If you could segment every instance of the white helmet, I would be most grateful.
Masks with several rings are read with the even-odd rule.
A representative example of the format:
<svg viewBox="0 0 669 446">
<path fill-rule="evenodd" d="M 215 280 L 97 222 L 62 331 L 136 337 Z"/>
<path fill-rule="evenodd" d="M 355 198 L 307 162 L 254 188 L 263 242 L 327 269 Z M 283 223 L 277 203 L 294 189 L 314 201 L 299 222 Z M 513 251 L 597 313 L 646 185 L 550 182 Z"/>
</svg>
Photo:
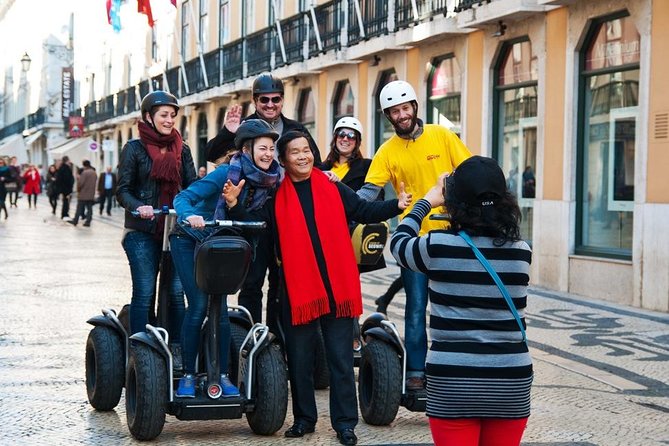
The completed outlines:
<svg viewBox="0 0 669 446">
<path fill-rule="evenodd" d="M 396 80 L 385 85 L 382 89 L 379 96 L 380 104 L 383 111 L 393 106 L 412 101 L 417 101 L 417 96 L 412 86 L 408 82 L 400 80 Z"/>
<path fill-rule="evenodd" d="M 361 138 L 363 133 L 363 129 L 362 125 L 360 121 L 354 117 L 341 117 L 337 122 L 334 127 L 333 132 L 334 133 L 340 128 L 349 128 L 354 130 L 358 132 Z"/>
</svg>

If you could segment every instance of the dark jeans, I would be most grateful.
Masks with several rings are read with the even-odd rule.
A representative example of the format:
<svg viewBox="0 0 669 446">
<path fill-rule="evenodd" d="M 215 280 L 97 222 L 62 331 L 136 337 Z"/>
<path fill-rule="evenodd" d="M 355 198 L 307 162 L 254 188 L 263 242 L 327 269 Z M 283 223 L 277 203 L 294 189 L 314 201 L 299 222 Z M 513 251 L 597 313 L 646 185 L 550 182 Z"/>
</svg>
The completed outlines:
<svg viewBox="0 0 669 446">
<path fill-rule="evenodd" d="M 424 374 L 427 351 L 426 312 L 428 297 L 428 279 L 426 275 L 405 268 L 401 268 L 401 275 L 404 285 L 406 297 L 405 318 L 405 342 L 407 354 L 407 376 L 421 376 Z"/>
<path fill-rule="evenodd" d="M 99 200 L 99 212 L 101 215 L 106 201 L 106 211 L 108 215 L 111 215 L 111 210 L 112 206 L 113 196 L 111 189 L 106 189 L 100 193 Z"/>
<path fill-rule="evenodd" d="M 129 314 L 131 335 L 144 330 L 150 315 L 153 316 L 154 310 L 154 298 L 156 291 L 156 282 L 159 270 L 162 251 L 162 241 L 154 238 L 153 234 L 140 231 L 132 231 L 127 233 L 123 239 L 122 244 L 129 261 L 133 288 Z M 174 273 L 171 279 L 169 292 L 170 308 L 168 332 L 171 340 L 178 340 L 181 336 L 181 328 L 185 311 L 185 307 L 182 287 L 178 274 Z"/>
<path fill-rule="evenodd" d="M 85 224 L 90 225 L 92 218 L 92 209 L 94 202 L 93 200 L 78 200 L 75 215 L 73 219 L 73 223 L 77 224 L 80 218 L 85 218 Z"/>
<path fill-rule="evenodd" d="M 334 430 L 338 432 L 344 429 L 353 429 L 358 423 L 358 413 L 354 373 L 353 352 L 351 338 L 354 318 L 336 318 L 332 315 L 326 315 L 308 324 L 293 326 L 288 323 L 283 325 L 286 336 L 286 346 L 294 422 L 310 426 L 315 426 L 318 415 L 315 397 L 313 374 L 314 370 L 314 358 L 317 350 L 319 324 L 324 338 L 330 378 L 329 400 L 331 424 Z M 284 305 L 284 321 L 290 321 L 288 305 Z"/>
<path fill-rule="evenodd" d="M 271 321 L 275 319 L 273 312 L 275 305 L 269 305 L 269 302 L 273 302 L 276 298 L 278 285 L 278 268 L 274 259 L 273 243 L 268 233 L 266 232 L 259 235 L 252 262 L 243 286 L 238 296 L 238 301 L 239 305 L 244 306 L 250 312 L 254 322 L 262 322 L 262 303 L 263 293 L 262 289 L 265 279 L 266 273 L 269 267 L 269 278 L 268 299 L 266 323 L 269 325 Z"/>
<path fill-rule="evenodd" d="M 62 198 L 61 218 L 68 217 L 69 217 L 69 210 L 70 198 L 71 194 L 64 194 L 63 192 L 62 197 Z"/>
<path fill-rule="evenodd" d="M 49 202 L 52 208 L 52 214 L 55 214 L 56 212 L 57 205 L 58 201 L 58 195 L 56 194 L 51 194 L 53 195 L 49 195 Z"/>
<path fill-rule="evenodd" d="M 19 195 L 19 188 L 18 185 L 16 190 L 9 191 L 10 205 L 16 206 Z"/>
<path fill-rule="evenodd" d="M 208 302 L 208 296 L 202 292 L 196 284 L 194 254 L 196 241 L 187 235 L 174 234 L 170 236 L 170 244 L 176 270 L 179 276 L 188 300 L 188 307 L 185 313 L 181 330 L 181 342 L 184 373 L 196 373 L 196 360 L 200 345 L 201 327 L 207 314 Z M 228 366 L 228 351 L 230 347 L 230 326 L 227 309 L 227 296 L 222 296 L 221 315 L 219 326 L 219 335 L 220 369 L 222 373 L 226 373 Z"/>
</svg>

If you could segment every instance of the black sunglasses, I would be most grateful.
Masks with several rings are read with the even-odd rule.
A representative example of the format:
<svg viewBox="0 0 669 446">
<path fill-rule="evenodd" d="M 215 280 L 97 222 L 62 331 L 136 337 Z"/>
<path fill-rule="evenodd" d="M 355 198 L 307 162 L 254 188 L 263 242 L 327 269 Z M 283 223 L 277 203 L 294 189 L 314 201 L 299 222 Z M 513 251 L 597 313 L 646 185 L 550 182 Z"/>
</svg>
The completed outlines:
<svg viewBox="0 0 669 446">
<path fill-rule="evenodd" d="M 357 139 L 355 132 L 351 131 L 340 130 L 337 134 L 336 136 L 343 139 L 343 138 L 347 137 L 346 138 L 353 140 Z"/>
<path fill-rule="evenodd" d="M 263 104 L 267 104 L 271 101 L 272 103 L 277 104 L 279 103 L 284 99 L 280 96 L 269 97 L 265 96 L 260 96 L 259 98 L 258 96 L 258 101 Z"/>
</svg>

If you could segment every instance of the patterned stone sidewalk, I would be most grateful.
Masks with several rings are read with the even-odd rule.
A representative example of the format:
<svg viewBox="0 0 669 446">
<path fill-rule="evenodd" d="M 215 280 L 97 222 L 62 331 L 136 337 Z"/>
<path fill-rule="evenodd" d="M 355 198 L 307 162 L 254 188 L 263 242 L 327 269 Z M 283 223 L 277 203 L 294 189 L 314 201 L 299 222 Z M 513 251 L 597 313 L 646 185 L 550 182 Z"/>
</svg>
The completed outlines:
<svg viewBox="0 0 669 446">
<path fill-rule="evenodd" d="M 127 431 L 123 399 L 114 412 L 96 413 L 87 402 L 84 380 L 84 357 L 86 337 L 90 328 L 84 321 L 104 307 L 119 308 L 129 300 L 131 290 L 127 261 L 121 247 L 122 213 L 116 208 L 112 217 L 95 216 L 91 228 L 74 227 L 51 215 L 42 196 L 38 210 L 25 209 L 26 202 L 19 202 L 20 209 L 10 208 L 10 219 L 0 221 L 0 401 L 0 444 L 23 445 L 123 445 L 136 444 Z M 669 437 L 669 316 L 533 288 L 528 305 L 528 335 L 535 363 L 535 380 L 533 390 L 533 412 L 522 444 L 530 446 L 585 445 L 667 445 Z M 338 444 L 328 421 L 327 390 L 317 392 L 320 417 L 316 432 L 302 440 L 283 439 L 282 431 L 271 437 L 254 436 L 244 419 L 211 422 L 168 419 L 158 443 L 171 445 L 224 443 L 234 445 L 305 444 L 325 445 Z M 362 445 L 432 444 L 425 414 L 407 412 L 403 407 L 391 427 L 370 427 L 361 420 L 356 432 Z M 374 310 L 374 299 L 383 292 L 398 273 L 392 262 L 387 269 L 362 276 L 366 316 Z M 400 292 L 389 308 L 389 317 L 397 322 L 401 331 L 405 295 Z M 289 412 L 285 427 L 293 420 Z"/>
</svg>

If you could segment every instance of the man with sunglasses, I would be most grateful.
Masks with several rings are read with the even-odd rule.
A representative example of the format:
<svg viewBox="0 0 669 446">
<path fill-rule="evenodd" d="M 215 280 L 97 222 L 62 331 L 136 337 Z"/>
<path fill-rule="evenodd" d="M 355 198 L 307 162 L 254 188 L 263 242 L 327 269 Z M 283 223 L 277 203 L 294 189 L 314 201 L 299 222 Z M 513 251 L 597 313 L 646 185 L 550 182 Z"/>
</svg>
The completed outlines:
<svg viewBox="0 0 669 446">
<path fill-rule="evenodd" d="M 255 112 L 245 118 L 241 117 L 242 107 L 238 104 L 232 105 L 229 109 L 223 126 L 216 137 L 209 141 L 206 146 L 207 160 L 213 162 L 226 155 L 228 151 L 235 149 L 234 140 L 236 132 L 242 122 L 248 119 L 262 119 L 271 125 L 273 129 L 281 135 L 291 130 L 298 130 L 311 136 L 307 129 L 299 122 L 289 119 L 283 115 L 282 110 L 284 102 L 284 86 L 281 79 L 269 73 L 262 73 L 253 82 L 252 90 Z M 309 137 L 315 157 L 315 166 L 320 166 L 321 162 L 320 153 L 312 138 Z"/>
<path fill-rule="evenodd" d="M 232 105 L 229 109 L 223 126 L 216 137 L 209 141 L 206 146 L 207 160 L 215 163 L 224 159 L 230 152 L 235 150 L 234 140 L 238 129 L 241 123 L 249 119 L 261 119 L 268 123 L 278 134 L 282 135 L 291 130 L 297 130 L 311 136 L 308 131 L 301 123 L 287 118 L 282 113 L 284 101 L 284 86 L 281 79 L 268 73 L 262 73 L 254 80 L 252 89 L 255 112 L 242 119 L 242 107 L 238 104 Z M 273 254 L 272 249 L 273 243 L 268 232 L 260 234 L 253 262 L 238 298 L 238 303 L 249 310 L 255 322 L 262 322 L 262 289 L 267 271 L 269 268 L 267 311 L 266 322 L 272 331 L 276 333 L 277 328 L 277 315 L 278 269 L 276 263 L 271 261 Z M 310 136 L 309 140 L 315 161 L 315 166 L 321 166 L 320 152 Z"/>
<path fill-rule="evenodd" d="M 471 156 L 470 151 L 454 133 L 442 126 L 433 124 L 425 124 L 417 117 L 418 105 L 416 93 L 408 82 L 398 80 L 389 83 L 382 88 L 379 99 L 384 114 L 395 130 L 395 134 L 382 144 L 374 155 L 366 177 L 364 186 L 356 193 L 367 200 L 375 200 L 385 184 L 390 181 L 396 193 L 400 193 L 400 184 L 404 183 L 407 192 L 415 196 L 424 196 L 434 185 L 441 174 L 453 171 L 458 165 Z M 426 312 L 428 297 L 428 279 L 425 274 L 402 268 L 401 273 L 406 295 L 405 322 L 405 339 L 407 355 L 407 375 L 406 388 L 411 391 L 418 391 L 423 389 L 425 382 L 425 362 L 427 353 Z M 445 223 L 425 218 L 422 223 L 420 235 L 426 234 L 433 229 L 445 229 Z M 399 218 L 404 217 L 411 211 L 412 207 L 408 207 Z M 430 213 L 438 212 L 437 208 Z"/>
</svg>

